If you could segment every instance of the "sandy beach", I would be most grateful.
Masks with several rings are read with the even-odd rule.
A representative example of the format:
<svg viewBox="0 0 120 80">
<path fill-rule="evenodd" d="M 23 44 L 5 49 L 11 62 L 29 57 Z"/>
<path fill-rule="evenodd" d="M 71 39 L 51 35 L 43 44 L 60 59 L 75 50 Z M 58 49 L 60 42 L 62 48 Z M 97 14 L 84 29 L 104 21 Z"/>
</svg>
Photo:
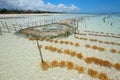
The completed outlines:
<svg viewBox="0 0 120 80">
<path fill-rule="evenodd" d="M 59 38 L 53 39 L 53 41 L 52 42 L 45 40 L 41 41 L 41 40 L 38 41 L 41 46 L 42 44 L 42 46 L 41 50 L 43 55 L 43 59 L 48 62 L 50 62 L 54 60 L 60 61 L 64 60 L 65 61 L 70 61 L 77 65 L 82 66 L 85 70 L 84 72 L 80 73 L 79 73 L 74 69 L 67 69 L 67 67 L 62 68 L 60 67 L 56 67 L 50 68 L 47 70 L 42 70 L 40 65 L 41 61 L 39 53 L 37 46 L 36 40 L 31 41 L 27 38 L 22 37 L 14 34 L 15 30 L 10 33 L 3 33 L 3 35 L 0 35 L 0 80 L 101 80 L 97 77 L 91 77 L 88 73 L 88 69 L 92 69 L 97 71 L 100 73 L 104 73 L 108 76 L 109 80 L 120 80 L 120 68 L 118 69 L 113 66 L 114 64 L 119 63 L 120 65 L 120 34 L 120 26 L 115 27 L 117 26 L 116 25 L 120 24 L 120 22 L 116 22 L 112 27 L 108 27 L 111 25 L 109 24 L 108 23 L 106 18 L 106 23 L 103 23 L 102 19 L 104 16 L 101 17 L 93 17 L 85 18 L 85 21 L 81 22 L 78 23 L 78 27 L 79 31 L 77 35 L 76 33 L 76 38 L 72 35 L 66 38 Z M 55 52 L 45 49 L 46 46 L 53 46 L 58 48 L 62 50 L 63 51 L 66 49 L 68 49 L 82 54 L 84 58 L 80 59 L 75 56 L 71 56 L 68 54 L 63 53 L 65 52 L 59 53 L 56 50 Z M 107 67 L 105 65 L 101 65 L 93 63 L 88 64 L 85 60 L 88 57 L 93 57 L 108 61 L 112 64 L 111 66 Z M 66 41 L 74 43 L 72 44 L 68 44 L 62 43 L 64 44 L 59 43 L 62 41 Z M 98 47 L 103 48 L 105 49 L 102 51 L 99 50 Z M 86 45 L 89 44 L 91 48 L 88 48 L 84 45 Z M 112 52 L 111 49 L 115 49 L 116 51 L 117 52 Z M 75 46 L 75 43 L 79 43 L 79 46 Z M 31 19 L 33 18 L 35 20 L 36 17 L 32 17 L 27 19 Z M 21 23 L 23 22 L 19 22 L 20 21 L 16 19 L 17 23 Z M 93 48 L 95 47 L 92 46 L 97 46 L 97 50 Z M 66 14 L 65 15 L 62 14 L 62 19 Z M 93 41 L 91 39 L 98 39 Z M 0 15 L 1 18 L 4 15 Z M 13 15 L 15 17 L 19 15 Z M 23 15 L 18 16 L 21 17 L 23 17 Z M 55 17 L 57 16 L 55 15 L 51 15 Z M 70 19 L 71 14 L 70 16 L 67 15 Z M 82 38 L 86 38 L 88 40 L 86 40 Z M 0 21 L 6 21 L 4 20 L 0 19 L 2 20 Z M 24 15 L 24 16 L 28 16 L 29 15 Z M 49 20 L 50 18 L 49 17 L 47 16 Z M 120 20 L 120 16 L 118 19 Z M 10 24 L 9 19 L 8 22 Z M 58 42 L 54 42 L 57 40 Z M 37 17 L 36 22 L 38 19 Z M 33 16 L 31 13 L 30 17 L 31 15 Z M 22 20 L 23 19 L 19 20 L 22 21 Z M 113 19 L 108 20 L 109 21 Z M 93 35 L 97 34 L 96 35 L 96 36 Z M 113 20 L 115 19 L 114 17 Z M 85 34 L 87 35 L 82 35 Z M 117 36 L 118 38 L 115 37 Z"/>
</svg>

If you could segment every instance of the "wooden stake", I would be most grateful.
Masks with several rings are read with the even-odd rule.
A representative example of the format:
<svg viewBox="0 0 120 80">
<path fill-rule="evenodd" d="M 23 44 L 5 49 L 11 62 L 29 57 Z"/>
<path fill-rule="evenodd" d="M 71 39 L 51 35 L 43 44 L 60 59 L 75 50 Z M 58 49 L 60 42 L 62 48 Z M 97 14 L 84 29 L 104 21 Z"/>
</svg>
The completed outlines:
<svg viewBox="0 0 120 80">
<path fill-rule="evenodd" d="M 32 28 L 34 25 L 32 21 L 31 19 Z"/>
<path fill-rule="evenodd" d="M 9 33 L 10 33 L 10 31 L 6 22 L 5 23 L 6 27 Z"/>
<path fill-rule="evenodd" d="M 1 20 L 2 27 L 3 26 L 4 27 L 5 26 Z"/>
<path fill-rule="evenodd" d="M 74 33 L 74 39 L 76 36 L 76 27 Z"/>
<path fill-rule="evenodd" d="M 85 27 L 86 29 L 86 25 L 85 23 Z"/>
<path fill-rule="evenodd" d="M 77 22 L 77 31 L 78 29 L 78 20 Z"/>
<path fill-rule="evenodd" d="M 2 30 L 0 26 L 0 35 L 2 35 Z"/>
<path fill-rule="evenodd" d="M 26 23 L 28 27 L 29 27 L 28 23 Z"/>
<path fill-rule="evenodd" d="M 35 22 L 35 26 L 37 26 L 36 20 Z"/>
<path fill-rule="evenodd" d="M 41 48 L 37 48 L 39 49 L 39 52 L 42 64 L 44 61 L 42 55 Z M 37 39 L 36 37 L 37 46 L 39 46 L 39 44 Z"/>
<path fill-rule="evenodd" d="M 41 25 L 41 21 L 39 20 L 40 25 Z"/>
<path fill-rule="evenodd" d="M 22 27 L 20 23 L 19 25 L 22 30 Z"/>
<path fill-rule="evenodd" d="M 17 30 L 15 26 L 15 24 L 13 24 L 13 25 L 15 29 L 16 32 Z"/>
</svg>

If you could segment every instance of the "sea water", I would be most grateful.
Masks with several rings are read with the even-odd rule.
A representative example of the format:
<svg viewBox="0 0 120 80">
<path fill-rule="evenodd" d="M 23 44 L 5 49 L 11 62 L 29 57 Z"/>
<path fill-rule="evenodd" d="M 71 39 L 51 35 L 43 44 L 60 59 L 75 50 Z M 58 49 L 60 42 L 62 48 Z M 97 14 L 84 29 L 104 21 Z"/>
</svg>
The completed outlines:
<svg viewBox="0 0 120 80">
<path fill-rule="evenodd" d="M 41 15 L 29 16 L 25 16 L 16 18 L 17 16 L 14 18 L 14 17 L 2 19 L 0 19 L 0 26 L 3 27 L 2 22 L 4 25 L 5 21 L 9 27 L 13 27 L 13 24 L 18 24 L 15 26 L 19 26 L 20 23 L 21 25 L 21 26 L 25 27 L 30 26 L 43 25 L 45 24 L 45 19 L 46 21 L 46 23 L 51 23 L 52 21 L 52 20 L 56 22 L 59 22 L 61 20 L 65 20 L 73 18 L 81 18 L 83 19 L 79 20 L 78 26 L 79 24 L 79 30 L 88 30 L 101 32 L 120 33 L 120 14 L 51 14 L 49 15 Z"/>
</svg>

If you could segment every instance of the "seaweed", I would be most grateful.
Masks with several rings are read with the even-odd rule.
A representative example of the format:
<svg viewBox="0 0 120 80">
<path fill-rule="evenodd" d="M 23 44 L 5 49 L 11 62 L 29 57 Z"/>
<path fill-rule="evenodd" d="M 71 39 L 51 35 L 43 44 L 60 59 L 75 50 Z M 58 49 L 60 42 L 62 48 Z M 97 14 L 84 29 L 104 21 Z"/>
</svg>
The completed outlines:
<svg viewBox="0 0 120 80">
<path fill-rule="evenodd" d="M 78 43 L 75 43 L 76 48 L 77 47 L 81 45 L 77 42 Z"/>
<path fill-rule="evenodd" d="M 56 60 L 53 60 L 51 63 L 51 67 L 57 67 L 59 64 L 60 63 Z"/>
<path fill-rule="evenodd" d="M 70 45 L 73 45 L 73 42 L 69 42 Z"/>
<path fill-rule="evenodd" d="M 102 80 L 109 80 L 108 76 L 104 73 L 101 72 L 98 76 L 99 79 Z"/>
<path fill-rule="evenodd" d="M 98 49 L 98 47 L 94 45 L 94 46 L 91 47 L 94 49 Z"/>
<path fill-rule="evenodd" d="M 111 51 L 109 52 L 116 53 L 117 51 L 117 50 L 113 48 L 109 50 Z"/>
<path fill-rule="evenodd" d="M 32 41 L 36 40 L 36 38 L 34 38 L 30 37 L 29 40 Z"/>
<path fill-rule="evenodd" d="M 63 44 L 64 42 L 65 41 L 60 41 L 60 44 Z"/>
<path fill-rule="evenodd" d="M 82 59 L 83 57 L 84 56 L 80 53 L 77 53 L 76 56 L 77 58 Z"/>
<path fill-rule="evenodd" d="M 70 50 L 68 49 L 64 49 L 64 54 L 69 54 L 70 52 Z"/>
<path fill-rule="evenodd" d="M 101 51 L 105 51 L 105 48 L 99 47 L 98 46 L 98 50 Z"/>
<path fill-rule="evenodd" d="M 87 71 L 89 76 L 90 75 L 92 77 L 97 78 L 99 74 L 99 72 L 97 72 L 97 71 L 92 69 L 88 69 Z"/>
<path fill-rule="evenodd" d="M 73 58 L 76 54 L 76 52 L 75 51 L 70 51 L 69 56 L 70 54 Z"/>
<path fill-rule="evenodd" d="M 115 68 L 118 70 L 120 70 L 120 63 L 116 63 L 113 65 L 114 67 Z"/>
<path fill-rule="evenodd" d="M 38 45 L 38 48 L 42 48 L 42 45 Z"/>
<path fill-rule="evenodd" d="M 59 64 L 60 67 L 65 67 L 66 66 L 66 62 L 64 61 L 60 61 Z"/>
<path fill-rule="evenodd" d="M 45 49 L 49 49 L 49 46 L 45 46 Z"/>
<path fill-rule="evenodd" d="M 91 57 L 87 57 L 86 59 L 85 57 L 85 62 L 89 64 L 93 63 L 93 61 Z"/>
<path fill-rule="evenodd" d="M 74 63 L 69 61 L 68 62 L 67 60 L 66 65 L 68 69 L 73 69 L 74 67 Z"/>
<path fill-rule="evenodd" d="M 47 62 L 45 61 L 43 61 L 40 65 L 43 71 L 44 70 L 48 70 L 49 66 Z"/>
<path fill-rule="evenodd" d="M 57 49 L 58 54 L 59 53 L 60 53 L 64 52 L 60 49 Z"/>
<path fill-rule="evenodd" d="M 91 46 L 88 44 L 85 45 L 86 48 L 90 48 Z"/>
<path fill-rule="evenodd" d="M 98 59 L 100 58 L 91 57 L 87 57 L 85 60 L 86 63 L 90 64 L 91 63 L 95 63 L 97 65 L 109 67 L 112 67 L 112 63 L 106 60 Z"/>
<path fill-rule="evenodd" d="M 64 41 L 65 44 L 68 44 L 70 42 L 68 41 Z"/>
<path fill-rule="evenodd" d="M 84 71 L 84 67 L 81 67 L 77 65 L 75 65 L 75 70 L 79 71 L 77 72 L 79 73 L 83 73 Z"/>
<path fill-rule="evenodd" d="M 55 40 L 54 43 L 58 43 L 58 40 Z"/>
</svg>

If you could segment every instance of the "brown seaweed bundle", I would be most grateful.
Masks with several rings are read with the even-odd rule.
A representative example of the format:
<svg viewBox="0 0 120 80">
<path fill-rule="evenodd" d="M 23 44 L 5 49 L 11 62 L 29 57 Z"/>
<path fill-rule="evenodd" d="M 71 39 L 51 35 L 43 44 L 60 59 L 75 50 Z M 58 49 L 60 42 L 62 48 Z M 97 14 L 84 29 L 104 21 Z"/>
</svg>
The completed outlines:
<svg viewBox="0 0 120 80">
<path fill-rule="evenodd" d="M 73 58 L 76 54 L 76 52 L 71 50 L 69 53 L 69 56 L 70 54 Z"/>
<path fill-rule="evenodd" d="M 49 66 L 47 62 L 45 61 L 43 61 L 40 65 L 43 71 L 44 70 L 48 70 Z"/>
<path fill-rule="evenodd" d="M 100 58 L 91 57 L 87 57 L 85 60 L 86 63 L 90 64 L 91 63 L 95 63 L 97 65 L 108 67 L 112 67 L 112 63 L 106 60 L 98 59 Z"/>
<path fill-rule="evenodd" d="M 85 45 L 86 48 L 90 48 L 91 46 L 88 44 Z"/>
<path fill-rule="evenodd" d="M 65 42 L 63 41 L 58 42 L 61 44 L 62 44 Z"/>
<path fill-rule="evenodd" d="M 73 69 L 74 67 L 74 63 L 70 61 L 67 61 L 66 63 L 66 67 L 69 69 Z"/>
<path fill-rule="evenodd" d="M 62 53 L 62 50 L 61 49 L 57 49 L 58 54 L 59 53 Z"/>
<path fill-rule="evenodd" d="M 73 42 L 69 42 L 70 45 L 73 45 Z"/>
<path fill-rule="evenodd" d="M 115 63 L 113 66 L 118 70 L 120 70 L 120 63 Z"/>
<path fill-rule="evenodd" d="M 70 52 L 70 50 L 68 49 L 64 49 L 64 54 L 69 54 Z"/>
<path fill-rule="evenodd" d="M 44 41 L 46 39 L 43 38 L 39 38 L 40 41 Z"/>
<path fill-rule="evenodd" d="M 59 64 L 60 67 L 65 67 L 66 66 L 66 62 L 64 61 L 60 61 Z"/>
<path fill-rule="evenodd" d="M 53 42 L 53 39 L 49 39 L 49 42 Z"/>
<path fill-rule="evenodd" d="M 80 53 L 77 53 L 76 56 L 77 58 L 82 59 L 83 57 L 84 56 Z"/>
<path fill-rule="evenodd" d="M 45 49 L 49 49 L 49 46 L 45 46 Z"/>
<path fill-rule="evenodd" d="M 98 77 L 99 74 L 100 73 L 92 69 L 88 69 L 87 71 L 89 76 L 90 75 L 92 77 L 96 77 L 94 78 Z"/>
<path fill-rule="evenodd" d="M 28 39 L 31 41 L 37 40 L 35 39 L 37 38 L 32 38 L 32 37 Z"/>
<path fill-rule="evenodd" d="M 79 71 L 77 72 L 79 73 L 83 73 L 84 72 L 84 68 L 77 65 L 75 65 L 75 70 Z"/>
<path fill-rule="evenodd" d="M 75 43 L 76 48 L 77 47 L 81 45 L 77 42 L 78 43 Z"/>
<path fill-rule="evenodd" d="M 117 51 L 117 50 L 113 48 L 109 50 L 111 51 L 109 52 L 116 53 Z"/>
<path fill-rule="evenodd" d="M 105 48 L 102 47 L 98 47 L 98 50 L 101 51 L 105 51 Z"/>
<path fill-rule="evenodd" d="M 53 52 L 56 52 L 57 50 L 57 48 L 52 46 L 50 46 L 49 49 L 50 50 Z"/>
<path fill-rule="evenodd" d="M 54 43 L 58 43 L 58 40 L 55 40 Z"/>
<path fill-rule="evenodd" d="M 94 46 L 91 47 L 94 49 L 98 49 L 98 47 L 94 45 Z"/>
<path fill-rule="evenodd" d="M 57 67 L 59 64 L 57 60 L 53 60 L 51 63 L 51 67 Z"/>
<path fill-rule="evenodd" d="M 70 41 L 65 41 L 63 42 L 67 45 L 69 42 Z"/>
<path fill-rule="evenodd" d="M 108 76 L 104 73 L 101 72 L 98 76 L 99 79 L 102 80 L 109 80 Z"/>
<path fill-rule="evenodd" d="M 42 45 L 38 45 L 38 48 L 42 48 Z"/>
<path fill-rule="evenodd" d="M 93 63 L 93 59 L 91 57 L 87 57 L 85 60 L 85 62 L 89 64 Z"/>
</svg>

